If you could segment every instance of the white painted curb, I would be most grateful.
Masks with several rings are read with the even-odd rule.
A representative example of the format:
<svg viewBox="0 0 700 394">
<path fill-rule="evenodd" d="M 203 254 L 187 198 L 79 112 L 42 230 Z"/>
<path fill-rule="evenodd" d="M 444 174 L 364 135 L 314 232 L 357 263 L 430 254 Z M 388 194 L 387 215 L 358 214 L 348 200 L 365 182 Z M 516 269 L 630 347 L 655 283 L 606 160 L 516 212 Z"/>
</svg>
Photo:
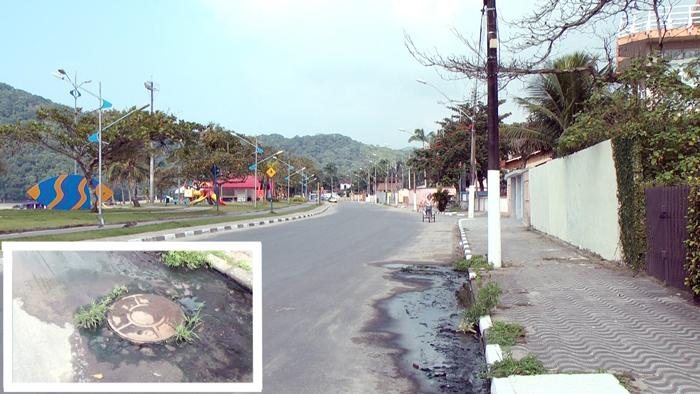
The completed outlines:
<svg viewBox="0 0 700 394">
<path fill-rule="evenodd" d="M 503 354 L 500 345 L 496 344 L 490 344 L 486 343 L 487 334 L 487 330 L 493 326 L 491 316 L 487 315 L 481 317 L 479 320 L 479 331 L 484 342 L 485 346 L 485 353 L 487 365 L 492 366 L 495 362 L 503 361 Z M 465 258 L 466 259 L 470 259 L 472 255 L 471 249 L 468 243 L 463 223 L 464 223 L 470 219 L 460 219 L 458 222 L 458 227 L 460 232 L 461 242 Z M 470 282 L 476 278 L 476 273 L 470 269 L 469 272 L 469 278 Z"/>
<path fill-rule="evenodd" d="M 232 224 L 193 230 L 186 230 L 181 232 L 130 239 L 126 241 L 128 242 L 164 241 L 211 233 L 226 232 L 228 231 L 239 230 L 271 224 L 275 223 L 286 222 L 307 218 L 323 213 L 329 209 L 329 205 L 323 205 L 322 207 L 314 209 L 305 213 L 292 216 L 287 216 L 268 218 L 254 218 L 242 219 L 248 221 L 240 222 L 231 222 Z"/>
</svg>

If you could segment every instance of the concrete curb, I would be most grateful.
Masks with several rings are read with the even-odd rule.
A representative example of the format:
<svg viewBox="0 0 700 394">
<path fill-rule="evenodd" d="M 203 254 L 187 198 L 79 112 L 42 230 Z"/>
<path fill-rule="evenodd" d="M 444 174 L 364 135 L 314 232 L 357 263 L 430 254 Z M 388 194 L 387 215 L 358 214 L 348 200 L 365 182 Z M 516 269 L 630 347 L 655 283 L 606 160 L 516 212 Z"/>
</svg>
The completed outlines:
<svg viewBox="0 0 700 394">
<path fill-rule="evenodd" d="M 328 210 L 329 205 L 323 205 L 323 206 L 302 214 L 290 216 L 285 216 L 270 218 L 250 218 L 245 221 L 228 224 L 207 228 L 201 228 L 194 230 L 187 230 L 175 233 L 164 234 L 139 238 L 130 239 L 126 242 L 141 242 L 164 241 L 185 238 L 210 233 L 214 233 L 258 227 L 268 224 L 272 224 L 286 222 L 303 219 L 318 215 Z"/>
<path fill-rule="evenodd" d="M 479 320 L 479 331 L 481 335 L 483 350 L 485 354 L 487 365 L 491 366 L 495 363 L 503 360 L 503 353 L 499 344 L 488 344 L 486 339 L 487 337 L 487 330 L 492 327 L 492 320 L 489 314 L 481 317 Z M 463 224 L 465 222 L 469 219 L 460 219 L 458 223 L 463 251 L 465 259 L 470 259 L 472 254 Z M 471 285 L 472 280 L 476 278 L 476 273 L 471 269 L 469 269 L 469 280 Z"/>
</svg>

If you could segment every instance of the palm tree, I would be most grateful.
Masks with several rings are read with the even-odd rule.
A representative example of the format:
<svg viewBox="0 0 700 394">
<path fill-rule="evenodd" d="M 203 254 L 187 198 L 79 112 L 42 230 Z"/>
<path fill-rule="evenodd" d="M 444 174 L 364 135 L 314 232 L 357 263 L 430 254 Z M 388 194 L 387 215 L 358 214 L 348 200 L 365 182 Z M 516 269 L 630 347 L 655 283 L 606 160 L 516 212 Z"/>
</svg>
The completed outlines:
<svg viewBox="0 0 700 394">
<path fill-rule="evenodd" d="M 149 178 L 149 168 L 143 163 L 138 161 L 135 155 L 126 160 L 112 163 L 107 169 L 106 174 L 111 181 L 118 183 L 127 183 L 129 192 L 129 197 L 135 207 L 140 206 L 138 199 L 138 184 Z M 134 195 L 131 195 L 131 190 L 133 190 Z"/>
<path fill-rule="evenodd" d="M 516 102 L 529 112 L 528 120 L 523 124 L 514 125 L 505 128 L 503 133 L 506 141 L 514 151 L 523 154 L 528 154 L 537 150 L 553 150 L 559 138 L 574 122 L 576 115 L 583 110 L 585 103 L 590 97 L 593 91 L 594 77 L 597 72 L 594 67 L 594 60 L 588 55 L 582 52 L 575 52 L 557 59 L 551 64 L 551 68 L 558 70 L 579 70 L 575 71 L 539 75 L 527 87 L 528 96 L 524 98 L 517 98 Z"/>
<path fill-rule="evenodd" d="M 423 129 L 415 129 L 413 134 L 408 140 L 409 143 L 415 141 L 422 142 L 423 146 L 424 149 L 425 147 L 425 143 L 429 141 L 428 140 L 425 133 Z"/>
<path fill-rule="evenodd" d="M 328 163 L 324 168 L 324 172 L 325 172 L 330 176 L 331 180 L 331 185 L 330 183 L 331 189 L 331 194 L 333 191 L 333 179 L 337 172 L 337 166 L 333 163 Z"/>
</svg>

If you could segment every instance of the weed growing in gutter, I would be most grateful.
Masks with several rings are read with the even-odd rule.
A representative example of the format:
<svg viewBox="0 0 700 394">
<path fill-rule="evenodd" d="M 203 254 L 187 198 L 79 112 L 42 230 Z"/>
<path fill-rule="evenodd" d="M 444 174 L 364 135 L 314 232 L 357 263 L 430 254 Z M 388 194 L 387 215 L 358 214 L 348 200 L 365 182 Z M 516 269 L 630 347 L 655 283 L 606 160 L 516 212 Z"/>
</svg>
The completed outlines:
<svg viewBox="0 0 700 394">
<path fill-rule="evenodd" d="M 94 329 L 100 326 L 104 320 L 110 303 L 129 291 L 125 285 L 117 285 L 105 296 L 98 301 L 94 301 L 91 305 L 81 307 L 79 311 L 74 316 L 74 323 L 79 328 L 90 329 Z"/>
</svg>

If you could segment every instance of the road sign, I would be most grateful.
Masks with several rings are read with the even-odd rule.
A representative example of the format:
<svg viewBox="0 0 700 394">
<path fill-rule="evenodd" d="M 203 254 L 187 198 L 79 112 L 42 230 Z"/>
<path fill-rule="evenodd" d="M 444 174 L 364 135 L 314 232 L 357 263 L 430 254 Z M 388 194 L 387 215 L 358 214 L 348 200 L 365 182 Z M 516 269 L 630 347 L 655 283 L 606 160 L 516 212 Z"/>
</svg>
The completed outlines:
<svg viewBox="0 0 700 394">
<path fill-rule="evenodd" d="M 271 178 L 276 174 L 276 172 L 273 167 L 269 167 L 266 171 L 267 176 Z"/>
</svg>

